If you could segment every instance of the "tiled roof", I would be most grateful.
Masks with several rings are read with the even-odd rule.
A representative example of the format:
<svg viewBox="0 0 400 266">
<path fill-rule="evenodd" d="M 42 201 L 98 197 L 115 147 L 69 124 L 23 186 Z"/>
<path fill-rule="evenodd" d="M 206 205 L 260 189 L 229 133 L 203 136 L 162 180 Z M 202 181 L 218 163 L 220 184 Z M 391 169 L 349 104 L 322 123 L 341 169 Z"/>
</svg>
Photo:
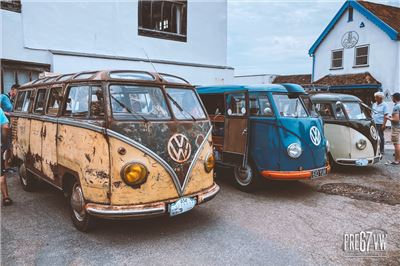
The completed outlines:
<svg viewBox="0 0 400 266">
<path fill-rule="evenodd" d="M 385 23 L 395 30 L 400 33 L 400 8 L 393 6 L 386 5 L 368 2 L 366 1 L 358 1 L 359 5 L 360 4 L 367 9 Z"/>
<path fill-rule="evenodd" d="M 282 75 L 278 76 L 274 79 L 272 83 L 275 84 L 288 83 L 292 83 L 302 85 L 306 85 L 311 84 L 311 75 L 309 74 L 303 74 L 301 75 Z"/>
<path fill-rule="evenodd" d="M 366 73 L 351 74 L 337 75 L 327 75 L 318 80 L 314 82 L 314 85 L 328 85 L 332 86 L 353 85 L 380 85 L 381 83 L 374 78 L 369 72 L 364 72 Z"/>
</svg>

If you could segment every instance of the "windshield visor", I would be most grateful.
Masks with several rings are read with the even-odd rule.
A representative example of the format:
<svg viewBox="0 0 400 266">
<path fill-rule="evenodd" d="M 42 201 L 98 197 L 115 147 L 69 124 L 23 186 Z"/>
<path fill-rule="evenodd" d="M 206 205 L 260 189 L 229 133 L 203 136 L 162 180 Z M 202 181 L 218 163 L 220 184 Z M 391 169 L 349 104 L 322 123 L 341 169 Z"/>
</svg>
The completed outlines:
<svg viewBox="0 0 400 266">
<path fill-rule="evenodd" d="M 132 120 L 165 120 L 171 118 L 167 106 L 164 96 L 160 88 L 156 87 L 149 87 L 130 85 L 110 85 L 110 94 L 112 110 L 114 118 Z"/>
<path fill-rule="evenodd" d="M 286 94 L 274 94 L 273 97 L 276 106 L 279 113 L 281 117 L 303 118 L 309 116 L 306 110 L 300 97 L 288 98 L 290 97 Z"/>
<path fill-rule="evenodd" d="M 198 98 L 193 90 L 188 89 L 167 88 L 167 92 L 171 107 L 175 117 L 179 120 L 205 119 L 206 116 L 200 103 Z"/>
</svg>

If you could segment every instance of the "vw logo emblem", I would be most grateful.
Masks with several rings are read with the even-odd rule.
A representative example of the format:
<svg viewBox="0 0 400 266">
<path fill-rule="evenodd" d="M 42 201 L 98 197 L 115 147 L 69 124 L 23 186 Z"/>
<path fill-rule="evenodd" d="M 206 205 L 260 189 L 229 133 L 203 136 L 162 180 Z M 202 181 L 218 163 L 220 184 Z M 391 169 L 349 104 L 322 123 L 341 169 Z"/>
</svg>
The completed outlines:
<svg viewBox="0 0 400 266">
<path fill-rule="evenodd" d="M 188 139 L 185 135 L 181 134 L 175 134 L 169 139 L 168 144 L 167 146 L 169 155 L 174 161 L 178 163 L 182 163 L 188 160 L 191 154 L 191 146 Z"/>
<path fill-rule="evenodd" d="M 374 126 L 371 126 L 370 131 L 370 133 L 373 139 L 376 140 L 378 139 L 378 135 L 377 130 Z"/>
<path fill-rule="evenodd" d="M 318 128 L 314 126 L 312 128 L 311 126 L 310 133 L 310 138 L 312 142 L 315 146 L 317 146 L 321 143 L 321 139 L 322 137 L 320 132 Z"/>
</svg>

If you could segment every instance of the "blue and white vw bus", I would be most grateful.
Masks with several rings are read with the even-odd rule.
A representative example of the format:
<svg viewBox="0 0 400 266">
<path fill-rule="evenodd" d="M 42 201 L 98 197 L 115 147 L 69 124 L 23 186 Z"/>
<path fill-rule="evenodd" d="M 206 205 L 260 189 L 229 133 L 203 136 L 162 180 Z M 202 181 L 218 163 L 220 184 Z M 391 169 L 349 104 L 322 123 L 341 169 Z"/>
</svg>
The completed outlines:
<svg viewBox="0 0 400 266">
<path fill-rule="evenodd" d="M 197 90 L 208 112 L 213 125 L 212 133 L 216 160 L 220 165 L 234 167 L 234 182 L 241 191 L 253 191 L 261 179 L 293 180 L 317 178 L 326 175 L 330 169 L 327 159 L 328 143 L 324 137 L 322 120 L 309 114 L 307 106 L 311 104 L 304 90 L 301 86 L 293 84 L 270 84 L 266 85 L 240 86 L 233 85 L 198 87 Z"/>
</svg>

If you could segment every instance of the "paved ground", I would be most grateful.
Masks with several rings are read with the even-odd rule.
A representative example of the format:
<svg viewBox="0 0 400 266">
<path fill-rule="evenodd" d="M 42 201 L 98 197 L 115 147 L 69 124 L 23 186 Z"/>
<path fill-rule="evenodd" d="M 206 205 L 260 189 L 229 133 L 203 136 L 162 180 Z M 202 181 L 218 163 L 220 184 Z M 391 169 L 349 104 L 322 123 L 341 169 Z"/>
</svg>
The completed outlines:
<svg viewBox="0 0 400 266">
<path fill-rule="evenodd" d="M 349 196 L 339 196 L 318 192 L 322 185 L 329 183 L 344 184 L 357 184 L 399 196 L 400 190 L 400 167 L 380 165 L 361 169 L 344 168 L 326 178 L 305 182 L 269 182 L 259 191 L 253 194 L 247 194 L 234 189 L 229 182 L 229 173 L 218 180 L 222 188 L 221 193 L 212 201 L 186 214 L 172 219 L 166 218 L 137 221 L 100 221 L 95 231 L 85 234 L 76 231 L 70 222 L 66 204 L 61 193 L 45 184 L 36 193 L 23 192 L 16 178 L 9 178 L 11 193 L 15 203 L 12 207 L 3 207 L 1 211 L 1 265 L 37 264 L 42 265 L 67 264 L 73 265 L 116 264 L 186 265 L 249 265 L 362 264 L 371 265 L 379 263 L 386 265 L 400 265 L 400 204 L 392 205 L 364 200 L 351 199 L 357 191 Z M 372 228 L 378 228 L 388 231 L 388 242 L 387 251 L 382 258 L 371 258 L 349 257 L 342 251 L 343 233 L 354 233 Z"/>
</svg>

